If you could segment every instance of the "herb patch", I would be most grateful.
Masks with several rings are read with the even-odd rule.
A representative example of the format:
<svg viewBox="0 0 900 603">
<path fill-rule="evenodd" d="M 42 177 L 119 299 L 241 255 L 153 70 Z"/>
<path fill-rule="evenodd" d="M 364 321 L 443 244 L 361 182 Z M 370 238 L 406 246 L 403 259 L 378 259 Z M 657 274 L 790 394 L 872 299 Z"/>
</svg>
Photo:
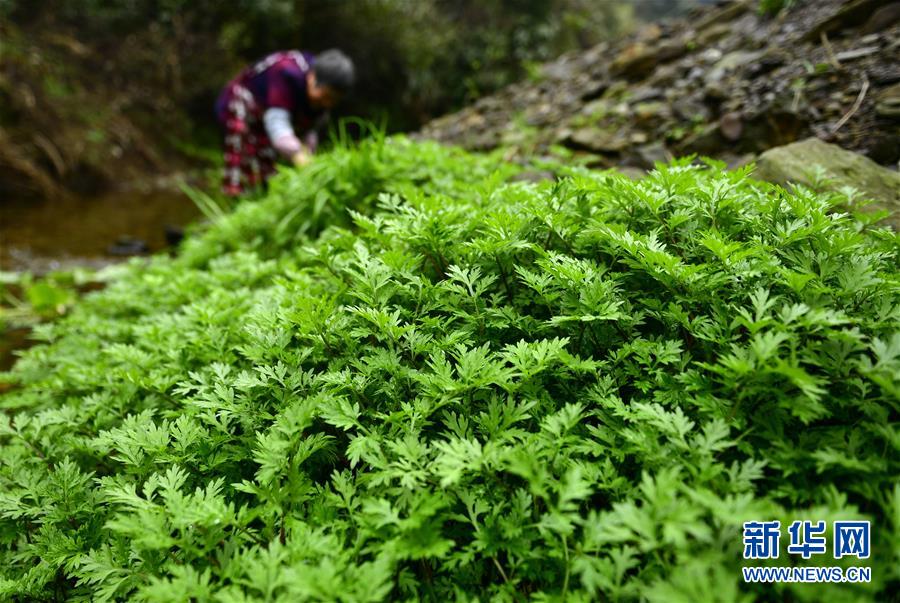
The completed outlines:
<svg viewBox="0 0 900 603">
<path fill-rule="evenodd" d="M 307 170 L 282 174 L 262 201 L 244 203 L 186 242 L 181 256 L 136 263 L 105 290 L 88 295 L 62 320 L 35 329 L 44 344 L 30 349 L 4 379 L 16 385 L 0 402 L 0 597 L 13 600 L 262 601 L 487 600 L 741 601 L 751 599 L 885 599 L 900 578 L 900 431 L 900 281 L 898 237 L 862 215 L 834 212 L 846 198 L 801 189 L 792 193 L 751 180 L 748 171 L 675 162 L 640 180 L 572 168 L 559 183 L 509 182 L 515 170 L 498 160 L 398 138 L 375 139 L 322 156 Z M 873 580 L 870 584 L 751 586 L 740 583 L 741 523 L 751 519 L 871 519 Z"/>
</svg>

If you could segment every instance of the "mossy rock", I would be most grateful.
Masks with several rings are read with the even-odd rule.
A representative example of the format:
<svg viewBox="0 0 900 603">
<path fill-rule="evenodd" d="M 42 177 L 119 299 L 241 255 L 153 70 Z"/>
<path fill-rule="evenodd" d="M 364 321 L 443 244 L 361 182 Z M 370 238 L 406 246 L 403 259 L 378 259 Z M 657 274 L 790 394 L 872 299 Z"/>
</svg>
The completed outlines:
<svg viewBox="0 0 900 603">
<path fill-rule="evenodd" d="M 871 211 L 886 210 L 893 212 L 885 221 L 893 226 L 895 230 L 900 230 L 900 174 L 884 167 L 862 155 L 822 141 L 815 137 L 768 150 L 759 157 L 755 177 L 779 184 L 795 183 L 812 187 L 817 179 L 817 166 L 823 170 L 830 187 L 837 188 L 851 186 L 874 202 L 866 208 Z"/>
</svg>

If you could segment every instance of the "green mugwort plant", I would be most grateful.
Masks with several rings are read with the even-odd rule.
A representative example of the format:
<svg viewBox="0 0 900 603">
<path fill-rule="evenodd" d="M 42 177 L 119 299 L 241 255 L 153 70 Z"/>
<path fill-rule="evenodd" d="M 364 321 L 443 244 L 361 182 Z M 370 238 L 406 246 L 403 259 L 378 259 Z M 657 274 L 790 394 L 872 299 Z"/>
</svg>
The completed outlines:
<svg viewBox="0 0 900 603">
<path fill-rule="evenodd" d="M 10 385 L 0 399 L 0 597 L 13 601 L 378 601 L 382 600 L 615 601 L 886 600 L 897 587 L 900 563 L 900 281 L 898 237 L 838 194 L 784 189 L 752 180 L 750 167 L 728 172 L 719 164 L 675 160 L 640 179 L 557 165 L 558 181 L 520 182 L 498 155 L 472 155 L 430 143 L 381 136 L 333 149 L 302 171 L 287 171 L 273 180 L 268 196 L 224 212 L 184 244 L 180 255 L 129 265 L 106 289 L 84 296 L 64 318 L 34 330 L 39 340 L 2 379 Z M 872 524 L 871 583 L 751 585 L 741 582 L 741 523 L 761 519 L 868 519 Z"/>
</svg>

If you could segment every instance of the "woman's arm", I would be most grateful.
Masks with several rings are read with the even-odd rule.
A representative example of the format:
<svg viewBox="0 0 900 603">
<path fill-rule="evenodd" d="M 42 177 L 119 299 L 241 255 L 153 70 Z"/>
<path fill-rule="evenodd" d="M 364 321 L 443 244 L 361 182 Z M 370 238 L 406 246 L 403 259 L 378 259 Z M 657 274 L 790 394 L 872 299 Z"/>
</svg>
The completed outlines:
<svg viewBox="0 0 900 603">
<path fill-rule="evenodd" d="M 302 143 L 296 135 L 291 123 L 290 113 L 285 109 L 276 107 L 267 109 L 263 115 L 263 120 L 266 132 L 274 148 L 280 153 L 287 158 L 291 158 L 298 152 L 302 150 Z"/>
</svg>

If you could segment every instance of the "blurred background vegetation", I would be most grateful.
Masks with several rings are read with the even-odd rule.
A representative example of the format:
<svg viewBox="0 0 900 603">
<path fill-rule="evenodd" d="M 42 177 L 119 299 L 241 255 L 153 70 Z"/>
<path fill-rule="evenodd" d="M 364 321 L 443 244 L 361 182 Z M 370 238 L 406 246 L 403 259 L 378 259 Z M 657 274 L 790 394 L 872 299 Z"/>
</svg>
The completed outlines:
<svg viewBox="0 0 900 603">
<path fill-rule="evenodd" d="M 680 12 L 702 0 L 229 0 L 0 0 L 0 149 L 0 194 L 14 195 L 31 190 L 45 196 L 54 188 L 87 193 L 114 174 L 128 179 L 145 173 L 165 173 L 174 157 L 210 154 L 219 145 L 211 108 L 220 87 L 245 64 L 281 47 L 319 50 L 340 46 L 357 61 L 360 78 L 358 89 L 340 111 L 384 123 L 389 131 L 414 129 L 430 119 L 527 75 L 537 64 L 567 51 L 587 47 L 633 29 L 639 22 Z"/>
<path fill-rule="evenodd" d="M 627 32 L 643 19 L 657 19 L 695 4 L 700 0 L 232 0 L 224 3 L 218 0 L 0 0 L 0 16 L 32 33 L 42 30 L 70 36 L 108 62 L 104 67 L 118 77 L 170 94 L 197 119 L 208 118 L 210 101 L 225 79 L 247 62 L 280 48 L 322 49 L 340 46 L 357 61 L 361 78 L 355 103 L 344 110 L 368 117 L 384 114 L 393 129 L 409 128 L 522 77 L 528 66 Z"/>
</svg>

